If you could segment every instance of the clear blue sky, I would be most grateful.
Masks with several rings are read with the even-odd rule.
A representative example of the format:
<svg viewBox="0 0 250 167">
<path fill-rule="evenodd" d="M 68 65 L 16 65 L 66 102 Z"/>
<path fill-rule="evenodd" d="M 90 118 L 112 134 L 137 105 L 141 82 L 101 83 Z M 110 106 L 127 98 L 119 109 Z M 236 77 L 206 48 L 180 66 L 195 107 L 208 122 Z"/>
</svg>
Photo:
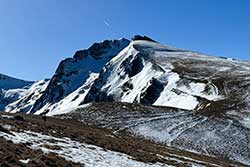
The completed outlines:
<svg viewBox="0 0 250 167">
<path fill-rule="evenodd" d="M 89 47 L 93 42 L 107 39 L 125 37 L 129 38 L 135 34 L 139 34 L 146 35 L 162 43 L 172 45 L 181 48 L 202 52 L 211 55 L 224 56 L 242 59 L 250 60 L 250 0 L 0 0 L 0 72 L 5 74 L 29 80 L 36 80 L 51 77 L 53 74 L 60 60 L 67 57 L 71 57 L 76 50 Z"/>
</svg>

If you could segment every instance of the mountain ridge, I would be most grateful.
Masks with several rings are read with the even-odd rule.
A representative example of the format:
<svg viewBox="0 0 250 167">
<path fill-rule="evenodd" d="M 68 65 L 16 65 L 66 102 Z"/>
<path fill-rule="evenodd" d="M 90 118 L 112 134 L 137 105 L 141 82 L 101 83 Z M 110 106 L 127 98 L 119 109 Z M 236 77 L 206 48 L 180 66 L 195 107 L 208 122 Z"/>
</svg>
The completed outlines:
<svg viewBox="0 0 250 167">
<path fill-rule="evenodd" d="M 18 79 L 7 75 L 3 74 L 0 73 L 0 89 L 6 89 L 4 90 L 12 89 L 21 88 L 27 86 L 28 86 L 34 83 L 34 81 L 27 81 L 22 79 Z"/>
</svg>

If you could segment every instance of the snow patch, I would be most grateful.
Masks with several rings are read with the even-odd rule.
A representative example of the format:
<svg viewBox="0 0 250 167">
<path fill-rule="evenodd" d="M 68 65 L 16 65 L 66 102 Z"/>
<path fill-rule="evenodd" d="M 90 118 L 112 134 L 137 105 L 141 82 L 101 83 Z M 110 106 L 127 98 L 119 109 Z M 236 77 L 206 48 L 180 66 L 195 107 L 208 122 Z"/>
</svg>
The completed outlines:
<svg viewBox="0 0 250 167">
<path fill-rule="evenodd" d="M 13 119 L 14 117 L 15 116 L 5 115 L 1 115 L 2 118 Z"/>
<path fill-rule="evenodd" d="M 245 117 L 247 118 L 243 118 L 240 122 L 244 127 L 249 128 L 250 128 L 250 117 Z"/>
<path fill-rule="evenodd" d="M 6 129 L 11 130 L 13 127 L 14 126 L 8 125 L 3 125 L 2 127 Z"/>
<path fill-rule="evenodd" d="M 31 159 L 27 159 L 25 160 L 19 160 L 20 162 L 24 164 L 28 164 L 30 160 Z"/>
</svg>

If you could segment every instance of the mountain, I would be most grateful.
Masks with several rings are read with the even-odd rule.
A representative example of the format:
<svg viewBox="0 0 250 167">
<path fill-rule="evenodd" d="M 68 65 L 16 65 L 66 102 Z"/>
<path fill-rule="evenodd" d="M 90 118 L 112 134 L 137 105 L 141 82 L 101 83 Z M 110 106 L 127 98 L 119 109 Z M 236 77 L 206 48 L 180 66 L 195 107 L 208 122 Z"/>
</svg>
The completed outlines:
<svg viewBox="0 0 250 167">
<path fill-rule="evenodd" d="M 30 81 L 26 81 L 19 79 L 18 79 L 2 74 L 0 74 L 0 110 L 3 110 L 6 105 L 15 101 L 18 97 L 22 95 L 22 94 L 25 90 L 28 87 L 34 83 Z"/>
<path fill-rule="evenodd" d="M 2 74 L 0 74 L 0 89 L 9 90 L 7 89 L 12 89 L 23 88 L 23 87 L 31 85 L 34 82 L 29 81 L 25 81 L 20 79 L 18 79 Z"/>
<path fill-rule="evenodd" d="M 61 104 L 67 104 L 66 106 L 76 107 L 90 102 L 111 101 L 117 101 L 150 105 L 165 106 L 172 107 L 199 112 L 212 113 L 219 108 L 221 114 L 234 110 L 240 110 L 240 114 L 244 114 L 249 107 L 249 95 L 247 90 L 249 90 L 249 62 L 235 60 L 224 58 L 208 56 L 203 54 L 162 45 L 152 40 L 138 36 L 129 43 L 126 39 L 115 41 L 105 41 L 98 44 L 95 44 L 86 50 L 77 52 L 74 57 L 65 60 L 61 62 L 55 74 L 50 81 L 42 96 L 35 102 L 30 112 L 37 114 L 45 112 L 53 115 L 59 111 L 65 111 Z"/>
<path fill-rule="evenodd" d="M 88 49 L 77 51 L 73 57 L 61 61 L 52 79 L 39 81 L 27 85 L 23 88 L 13 87 L 2 91 L 0 97 L 3 110 L 14 113 L 18 112 L 39 115 L 45 113 L 49 116 L 59 115 L 61 119 L 71 119 L 89 125 L 111 129 L 114 133 L 123 132 L 148 139 L 165 146 L 169 146 L 190 151 L 240 162 L 244 164 L 250 165 L 250 135 L 250 62 L 220 57 L 215 57 L 196 52 L 163 45 L 145 36 L 136 35 L 131 41 L 126 39 L 114 40 L 106 40 L 99 43 L 95 43 Z"/>
</svg>

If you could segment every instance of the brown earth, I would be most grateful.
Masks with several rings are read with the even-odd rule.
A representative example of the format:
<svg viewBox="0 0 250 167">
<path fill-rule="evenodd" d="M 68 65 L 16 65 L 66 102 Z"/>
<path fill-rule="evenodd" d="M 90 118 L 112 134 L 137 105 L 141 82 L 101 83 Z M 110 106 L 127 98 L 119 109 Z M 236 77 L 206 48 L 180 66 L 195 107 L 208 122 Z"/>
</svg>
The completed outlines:
<svg viewBox="0 0 250 167">
<path fill-rule="evenodd" d="M 33 150 L 29 148 L 24 144 L 15 144 L 0 137 L 0 167 L 16 167 L 20 166 L 22 167 L 26 166 L 35 167 L 58 166 L 63 167 L 80 167 L 80 164 L 78 164 L 71 162 L 67 161 L 63 158 L 51 153 L 46 155 L 40 150 Z M 28 165 L 24 164 L 18 160 L 23 160 L 30 159 L 30 157 L 34 157 L 29 161 Z"/>
</svg>

